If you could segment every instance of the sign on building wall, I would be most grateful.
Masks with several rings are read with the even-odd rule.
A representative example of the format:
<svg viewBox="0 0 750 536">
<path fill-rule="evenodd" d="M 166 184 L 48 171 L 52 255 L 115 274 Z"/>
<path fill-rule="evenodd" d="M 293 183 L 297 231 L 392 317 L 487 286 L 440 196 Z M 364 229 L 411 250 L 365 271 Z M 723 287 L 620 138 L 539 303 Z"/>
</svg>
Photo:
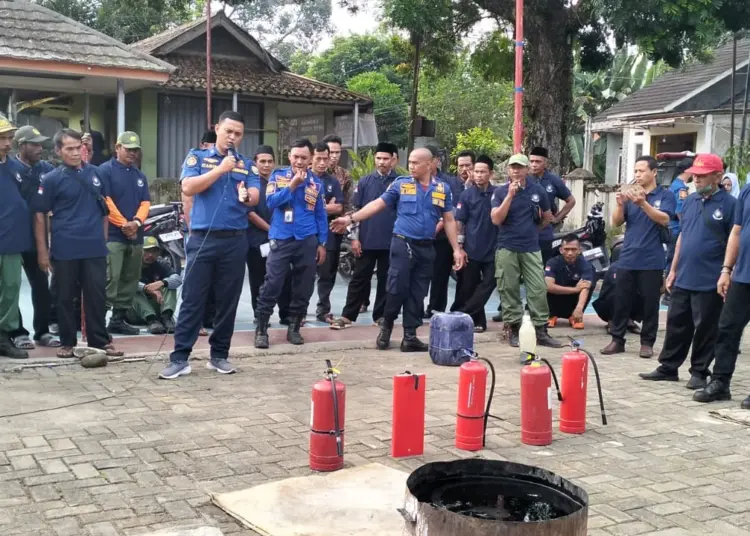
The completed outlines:
<svg viewBox="0 0 750 536">
<path fill-rule="evenodd" d="M 322 114 L 299 117 L 279 117 L 278 123 L 279 127 L 280 146 L 287 149 L 294 140 L 301 138 L 307 138 L 313 143 L 321 141 L 326 134 L 325 125 L 325 116 Z"/>
<path fill-rule="evenodd" d="M 358 139 L 358 147 L 375 147 L 378 143 L 378 137 L 374 114 L 359 114 Z M 353 114 L 336 116 L 335 121 L 335 131 L 342 139 L 344 147 L 349 148 L 353 147 L 354 131 L 354 118 Z"/>
</svg>

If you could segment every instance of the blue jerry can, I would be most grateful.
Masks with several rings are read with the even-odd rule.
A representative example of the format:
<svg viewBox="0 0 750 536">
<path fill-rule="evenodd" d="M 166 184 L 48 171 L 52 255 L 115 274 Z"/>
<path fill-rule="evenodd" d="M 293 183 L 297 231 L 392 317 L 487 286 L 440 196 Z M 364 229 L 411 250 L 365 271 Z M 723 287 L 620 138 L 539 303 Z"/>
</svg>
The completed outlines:
<svg viewBox="0 0 750 536">
<path fill-rule="evenodd" d="M 430 320 L 429 354 L 434 364 L 444 366 L 458 366 L 469 360 L 474 350 L 473 346 L 474 340 L 474 325 L 470 316 L 464 313 L 454 312 L 450 313 L 435 313 Z"/>
</svg>

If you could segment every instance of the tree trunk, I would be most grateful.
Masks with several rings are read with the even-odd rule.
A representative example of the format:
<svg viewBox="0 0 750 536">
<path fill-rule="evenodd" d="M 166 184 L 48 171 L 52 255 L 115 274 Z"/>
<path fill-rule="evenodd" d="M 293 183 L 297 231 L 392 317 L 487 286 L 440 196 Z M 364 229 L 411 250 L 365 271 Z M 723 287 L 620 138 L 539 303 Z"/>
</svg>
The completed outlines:
<svg viewBox="0 0 750 536">
<path fill-rule="evenodd" d="M 562 173 L 567 170 L 567 162 L 566 139 L 572 103 L 573 81 L 572 37 L 567 22 L 569 14 L 562 0 L 550 0 L 542 2 L 528 2 L 524 15 L 524 26 L 526 43 L 524 69 L 526 74 L 524 78 L 525 142 L 526 149 L 536 146 L 543 146 L 548 149 L 551 168 Z"/>
</svg>

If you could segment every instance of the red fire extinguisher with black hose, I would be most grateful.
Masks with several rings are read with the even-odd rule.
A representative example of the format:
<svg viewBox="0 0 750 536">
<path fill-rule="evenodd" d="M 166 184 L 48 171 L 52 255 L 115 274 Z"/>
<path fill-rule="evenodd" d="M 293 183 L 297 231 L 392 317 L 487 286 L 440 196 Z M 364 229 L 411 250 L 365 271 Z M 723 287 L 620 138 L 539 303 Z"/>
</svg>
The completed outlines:
<svg viewBox="0 0 750 536">
<path fill-rule="evenodd" d="M 344 463 L 343 452 L 345 412 L 345 399 L 346 389 L 344 384 L 336 380 L 338 372 L 332 365 L 330 360 L 326 360 L 326 378 L 315 383 L 312 390 L 311 403 L 311 425 L 309 449 L 309 465 L 312 470 L 319 471 L 334 471 L 342 468 Z"/>
<path fill-rule="evenodd" d="M 531 356 L 524 364 L 521 369 L 520 385 L 521 389 L 521 442 L 528 445 L 542 446 L 549 445 L 552 441 L 552 380 L 554 380 L 558 400 L 562 400 L 558 381 L 554 369 L 549 361 L 536 355 Z"/>
<path fill-rule="evenodd" d="M 589 359 L 594 369 L 596 379 L 601 412 L 602 424 L 607 426 L 607 419 L 604 407 L 600 378 L 597 365 L 592 355 L 581 347 L 581 343 L 571 338 L 572 351 L 565 353 L 561 359 L 561 372 L 562 398 L 560 408 L 560 431 L 564 433 L 581 434 L 586 431 L 586 418 L 588 365 Z"/>
<path fill-rule="evenodd" d="M 455 446 L 459 449 L 471 451 L 479 450 L 486 445 L 486 431 L 489 416 L 499 420 L 500 418 L 490 414 L 490 410 L 496 382 L 496 373 L 493 365 L 489 360 L 479 357 L 477 353 L 464 349 L 470 359 L 459 367 L 459 379 Z M 484 361 L 488 365 L 491 372 L 491 384 L 489 394 L 485 408 L 485 395 L 488 373 L 488 369 L 478 361 Z"/>
</svg>

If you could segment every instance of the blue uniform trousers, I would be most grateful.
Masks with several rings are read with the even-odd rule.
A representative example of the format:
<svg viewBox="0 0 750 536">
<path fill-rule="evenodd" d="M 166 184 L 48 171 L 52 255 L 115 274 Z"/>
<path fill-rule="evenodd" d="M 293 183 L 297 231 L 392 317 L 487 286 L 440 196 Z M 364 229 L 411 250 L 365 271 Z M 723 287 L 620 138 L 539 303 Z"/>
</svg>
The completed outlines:
<svg viewBox="0 0 750 536">
<path fill-rule="evenodd" d="M 289 316 L 301 317 L 306 315 L 309 302 L 313 292 L 316 270 L 316 258 L 317 240 L 316 236 L 312 235 L 300 240 L 291 239 L 283 240 L 276 240 L 267 259 L 267 266 L 266 275 L 258 301 L 257 314 L 271 315 L 282 293 L 288 275 L 291 271 L 291 294 L 288 311 Z"/>
<path fill-rule="evenodd" d="M 216 309 L 215 315 L 214 330 L 209 339 L 211 359 L 227 359 L 233 333 L 238 303 L 241 295 L 245 274 L 245 265 L 248 247 L 246 231 L 212 231 L 208 233 L 194 230 L 186 245 L 186 265 L 182 293 L 182 302 L 175 330 L 175 347 L 170 357 L 171 362 L 183 362 L 187 360 L 198 337 L 209 295 L 213 295 Z"/>
<path fill-rule="evenodd" d="M 435 250 L 432 240 L 413 240 L 394 236 L 391 242 L 388 275 L 386 286 L 387 295 L 384 316 L 387 321 L 392 322 L 397 318 L 403 305 L 403 328 L 408 329 L 417 329 L 422 323 L 424 304 L 432 276 L 435 257 Z"/>
</svg>

